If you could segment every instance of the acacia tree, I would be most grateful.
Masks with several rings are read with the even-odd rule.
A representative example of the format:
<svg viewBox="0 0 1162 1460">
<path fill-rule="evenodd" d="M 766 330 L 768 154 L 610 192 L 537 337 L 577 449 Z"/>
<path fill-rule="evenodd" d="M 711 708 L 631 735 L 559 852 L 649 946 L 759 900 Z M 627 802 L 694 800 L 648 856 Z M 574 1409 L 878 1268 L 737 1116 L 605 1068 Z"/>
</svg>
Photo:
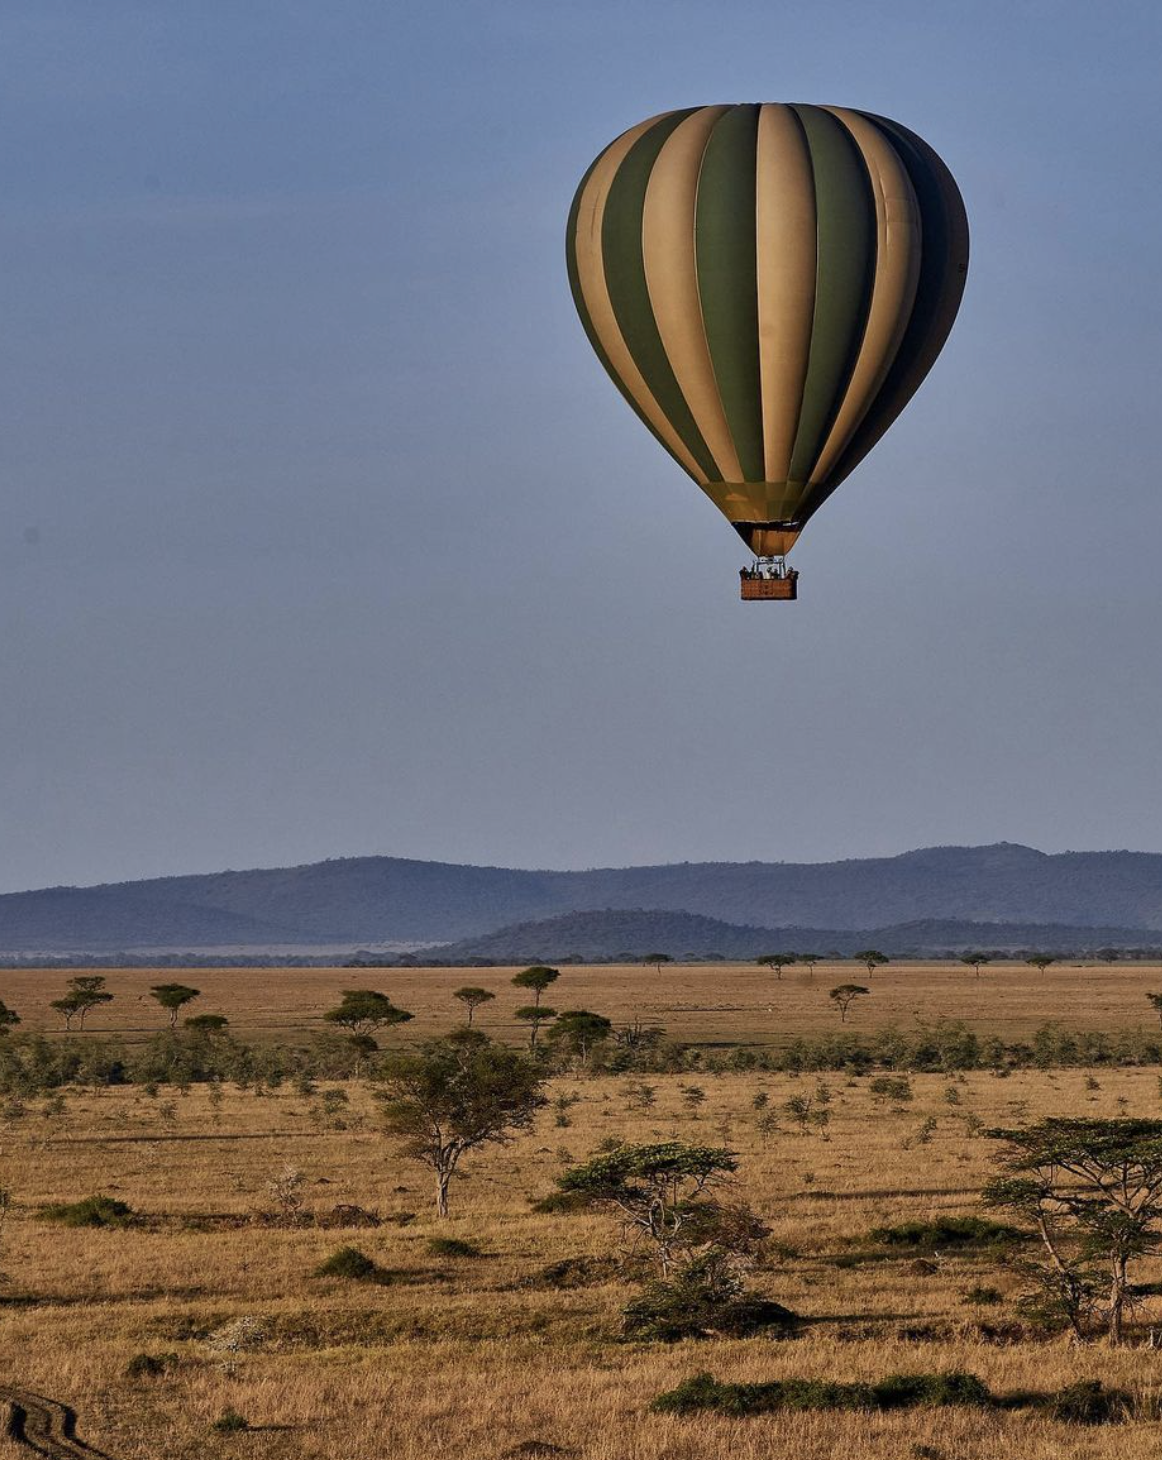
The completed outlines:
<svg viewBox="0 0 1162 1460">
<path fill-rule="evenodd" d="M 535 965 L 527 968 L 514 976 L 511 981 L 514 986 L 520 989 L 533 991 L 535 1005 L 540 1005 L 542 995 L 560 976 L 559 970 L 543 965 Z"/>
<path fill-rule="evenodd" d="M 372 990 L 344 990 L 340 1004 L 323 1015 L 324 1020 L 347 1030 L 354 1037 L 368 1039 L 381 1029 L 388 1028 L 410 1021 L 414 1017 L 411 1013 L 395 1007 L 388 995 Z"/>
<path fill-rule="evenodd" d="M 783 969 L 797 962 L 797 955 L 793 953 L 772 953 L 758 957 L 756 963 L 760 966 L 768 967 L 773 969 L 777 978 L 781 981 Z"/>
<path fill-rule="evenodd" d="M 1040 973 L 1044 974 L 1045 970 L 1057 961 L 1055 957 L 1043 954 L 1038 954 L 1026 959 L 1028 965 L 1036 967 Z"/>
<path fill-rule="evenodd" d="M 828 996 L 841 1011 L 841 1022 L 845 1023 L 849 1007 L 858 998 L 870 993 L 867 987 L 851 983 L 847 983 L 831 988 Z"/>
<path fill-rule="evenodd" d="M 1159 1018 L 1160 1026 L 1162 1026 L 1162 993 L 1148 992 L 1145 996 L 1147 1000 L 1153 1007 Z"/>
<path fill-rule="evenodd" d="M 560 1013 L 548 1034 L 548 1039 L 556 1050 L 584 1065 L 595 1047 L 609 1039 L 612 1033 L 612 1023 L 608 1018 L 587 1010 L 572 1010 Z"/>
<path fill-rule="evenodd" d="M 964 955 L 960 961 L 964 964 L 973 968 L 975 976 L 979 979 L 982 966 L 987 965 L 991 962 L 991 958 L 983 953 L 977 952 L 971 952 Z"/>
<path fill-rule="evenodd" d="M 1085 1337 L 1086 1322 L 1093 1314 L 1104 1318 L 1111 1344 L 1121 1343 L 1131 1295 L 1130 1272 L 1133 1262 L 1162 1250 L 1162 1121 L 1131 1119 L 1046 1119 L 1029 1128 L 989 1130 L 988 1135 L 1005 1142 L 998 1175 L 982 1193 L 986 1204 L 1024 1215 L 1040 1237 L 1047 1260 L 1037 1275 L 1039 1286 L 1080 1337 Z M 1097 1287 L 1103 1272 L 1106 1298 L 1102 1305 Z"/>
<path fill-rule="evenodd" d="M 662 952 L 655 952 L 642 955 L 641 962 L 651 965 L 655 967 L 656 972 L 660 973 L 663 965 L 673 961 L 669 954 Z"/>
<path fill-rule="evenodd" d="M 695 1247 L 704 1243 L 718 1204 L 711 1205 L 708 1193 L 720 1186 L 736 1171 L 737 1159 L 731 1150 L 672 1141 L 654 1144 L 625 1145 L 569 1169 L 557 1182 L 563 1191 L 580 1194 L 593 1204 L 618 1210 L 628 1231 L 650 1243 L 664 1278 Z"/>
<path fill-rule="evenodd" d="M 105 989 L 106 978 L 97 975 L 75 976 L 68 983 L 68 990 L 62 998 L 51 1002 L 50 1006 L 64 1015 L 66 1030 L 71 1029 L 73 1017 L 79 1017 L 79 1027 L 84 1030 L 86 1016 L 92 1009 L 112 1001 L 114 995 Z"/>
<path fill-rule="evenodd" d="M 798 961 L 806 965 L 808 969 L 809 976 L 813 978 L 815 975 L 815 968 L 816 964 L 819 960 L 820 955 L 813 953 L 804 953 L 797 955 Z"/>
<path fill-rule="evenodd" d="M 464 1155 L 487 1144 L 503 1144 L 531 1124 L 537 1111 L 546 1104 L 540 1066 L 517 1052 L 495 1044 L 479 1031 L 463 1029 L 423 1044 L 416 1053 L 390 1055 L 383 1066 L 381 1091 L 386 1131 L 402 1140 L 403 1153 L 428 1166 L 435 1174 L 437 1215 L 447 1217 L 449 1185 Z"/>
<path fill-rule="evenodd" d="M 496 997 L 494 993 L 480 986 L 464 986 L 454 991 L 453 997 L 465 1007 L 467 1012 L 467 1026 L 472 1027 L 474 1014 L 477 1008 L 488 1002 L 493 1001 Z"/>
<path fill-rule="evenodd" d="M 225 1015 L 210 1013 L 205 1013 L 188 1017 L 183 1021 L 184 1027 L 197 1034 L 209 1036 L 223 1031 L 228 1027 L 229 1021 Z"/>
<path fill-rule="evenodd" d="M 176 1027 L 179 1012 L 188 1003 L 200 997 L 200 990 L 176 982 L 163 984 L 151 987 L 150 992 L 152 996 L 169 1014 L 169 1022 L 171 1029 Z"/>
<path fill-rule="evenodd" d="M 537 1003 L 533 1005 L 523 1006 L 514 1011 L 514 1018 L 530 1024 L 530 1051 L 536 1050 L 538 1034 L 541 1024 L 554 1020 L 557 1016 L 557 1010 L 548 1006 Z"/>
<path fill-rule="evenodd" d="M 877 967 L 888 964 L 891 960 L 880 951 L 872 947 L 852 954 L 853 959 L 865 965 L 869 976 L 873 975 Z"/>
<path fill-rule="evenodd" d="M 0 1000 L 0 1034 L 5 1033 L 10 1028 L 21 1023 L 21 1017 L 6 1005 L 3 1000 Z"/>
</svg>

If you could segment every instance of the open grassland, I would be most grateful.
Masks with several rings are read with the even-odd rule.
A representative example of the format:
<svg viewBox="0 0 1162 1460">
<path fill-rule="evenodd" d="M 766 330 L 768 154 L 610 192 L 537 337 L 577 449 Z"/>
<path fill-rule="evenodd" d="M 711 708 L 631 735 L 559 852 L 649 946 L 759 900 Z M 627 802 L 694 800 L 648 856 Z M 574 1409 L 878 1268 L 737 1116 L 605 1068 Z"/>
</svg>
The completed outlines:
<svg viewBox="0 0 1162 1460">
<path fill-rule="evenodd" d="M 185 1096 L 126 1089 L 67 1095 L 64 1113 L 6 1112 L 0 1169 L 16 1200 L 5 1235 L 6 1296 L 0 1306 L 0 1377 L 73 1404 L 88 1442 L 124 1460 L 227 1454 L 369 1460 L 498 1455 L 538 1438 L 592 1460 L 851 1455 L 896 1460 L 926 1443 L 948 1457 L 1150 1456 L 1158 1452 L 1156 1421 L 1081 1431 L 1030 1413 L 801 1414 L 736 1420 L 649 1415 L 649 1400 L 703 1368 L 731 1381 L 802 1377 L 872 1380 L 900 1370 L 969 1369 L 999 1392 L 1057 1387 L 1084 1375 L 1132 1389 L 1146 1409 L 1162 1390 L 1162 1359 L 1144 1348 L 1079 1350 L 1061 1341 L 1009 1340 L 1017 1278 L 994 1258 L 943 1255 L 921 1276 L 909 1254 L 852 1263 L 858 1240 L 878 1225 L 973 1212 L 992 1148 L 970 1117 L 991 1125 L 1051 1114 L 1157 1113 L 1161 1106 L 1156 1072 L 1079 1072 L 913 1077 L 914 1100 L 899 1110 L 874 1099 L 868 1079 L 830 1078 L 832 1120 L 825 1133 L 799 1134 L 784 1114 L 776 1131 L 759 1132 L 753 1101 L 762 1092 L 777 1111 L 791 1095 L 815 1092 L 815 1077 L 732 1075 L 703 1078 L 706 1101 L 694 1116 L 682 1097 L 683 1077 L 655 1077 L 656 1105 L 644 1114 L 628 1110 L 623 1078 L 558 1079 L 552 1093 L 579 1097 L 559 1126 L 552 1106 L 514 1145 L 467 1164 L 448 1222 L 435 1221 L 426 1172 L 397 1158 L 378 1128 L 370 1092 L 350 1084 L 342 1129 L 329 1129 L 321 1093 L 227 1091 L 217 1103 L 203 1086 Z M 605 1138 L 670 1138 L 728 1143 L 740 1153 L 740 1189 L 771 1225 L 779 1254 L 756 1275 L 757 1286 L 809 1319 L 799 1338 L 650 1345 L 619 1342 L 619 1310 L 633 1289 L 615 1272 L 584 1288 L 554 1288 L 542 1271 L 565 1258 L 609 1254 L 617 1227 L 604 1215 L 534 1215 L 528 1200 L 552 1190 L 554 1176 Z M 99 1191 L 131 1204 L 138 1224 L 115 1230 L 62 1229 L 45 1223 L 38 1208 Z M 274 1225 L 268 1183 L 289 1165 L 302 1170 L 308 1226 Z M 311 1276 L 326 1255 L 350 1242 L 386 1270 L 379 1285 Z M 230 1358 L 212 1337 L 242 1317 L 258 1322 L 256 1349 Z M 138 1352 L 177 1354 L 177 1366 L 158 1379 L 128 1380 L 125 1365 Z M 329 1229 L 314 1224 L 344 1203 L 376 1210 L 380 1227 Z M 482 1256 L 437 1257 L 427 1245 L 438 1234 L 475 1243 Z M 236 1436 L 211 1434 L 210 1423 L 231 1407 L 256 1428 Z M 978 1286 L 996 1287 L 1004 1300 L 982 1310 L 969 1297 Z M 923 1144 L 916 1138 L 927 1118 L 937 1123 Z"/>
<path fill-rule="evenodd" d="M 663 1025 L 672 1039 L 699 1044 L 784 1045 L 797 1036 L 831 1032 L 839 1028 L 839 1014 L 826 995 L 835 984 L 856 981 L 872 991 L 850 1014 L 848 1027 L 857 1033 L 943 1018 L 967 1021 L 978 1034 L 1025 1040 L 1049 1020 L 1071 1029 L 1158 1029 L 1158 1019 L 1144 995 L 1162 989 L 1162 968 L 1151 964 L 1081 965 L 1062 961 L 1041 973 L 1023 963 L 986 965 L 978 978 L 962 963 L 892 963 L 869 976 L 862 964 L 820 961 L 811 975 L 804 966 L 788 967 L 780 981 L 771 971 L 746 964 L 664 965 L 660 971 L 640 965 L 565 966 L 546 1001 L 559 1009 L 589 1008 L 623 1024 L 635 1019 Z M 166 1016 L 149 994 L 150 985 L 178 980 L 202 990 L 202 997 L 182 1013 L 220 1012 L 230 1019 L 232 1032 L 247 1038 L 285 1039 L 324 1029 L 323 1013 L 337 1004 L 344 988 L 380 988 L 416 1018 L 392 1039 L 411 1039 L 441 1032 L 463 1015 L 451 992 L 467 983 L 485 988 L 497 996 L 477 1013 L 476 1026 L 495 1038 L 521 1040 L 526 1033 L 511 1015 L 528 998 L 510 985 L 516 968 L 464 969 L 231 968 L 167 970 L 100 970 L 115 1001 L 90 1015 L 88 1029 L 132 1038 L 150 1035 L 165 1026 Z M 0 996 L 23 1016 L 24 1027 L 60 1031 L 63 1020 L 49 1006 L 79 970 L 7 970 L 0 972 Z"/>
<path fill-rule="evenodd" d="M 1038 1340 L 1015 1320 L 1020 1279 L 997 1255 L 940 1253 L 925 1267 L 911 1255 L 860 1245 L 873 1227 L 976 1212 L 995 1146 L 981 1129 L 1055 1115 L 1162 1115 L 1158 1070 L 1145 1068 L 912 1075 L 910 1102 L 876 1097 L 871 1076 L 747 1074 L 556 1077 L 535 1128 L 506 1147 L 470 1157 L 453 1187 L 451 1220 L 436 1221 L 427 1170 L 400 1158 L 380 1129 L 371 1087 L 361 1082 L 276 1089 L 118 1087 L 10 1102 L 0 1109 L 0 1182 L 14 1197 L 0 1246 L 0 1379 L 73 1405 L 84 1440 L 119 1460 L 226 1456 L 363 1460 L 494 1459 L 538 1439 L 582 1460 L 762 1460 L 850 1455 L 855 1460 L 1134 1460 L 1159 1453 L 1162 1357 L 1154 1350 Z M 739 1154 L 738 1191 L 772 1227 L 774 1249 L 752 1281 L 807 1320 L 795 1338 L 644 1344 L 620 1340 L 620 1309 L 635 1291 L 626 1272 L 599 1270 L 585 1286 L 561 1287 L 544 1269 L 567 1258 L 604 1259 L 621 1248 L 617 1222 L 604 1214 L 537 1215 L 530 1204 L 604 1140 L 678 1139 L 728 1145 Z M 1162 987 L 1158 968 L 989 967 L 893 965 L 868 979 L 849 962 L 775 977 L 747 966 L 563 969 L 552 1003 L 663 1023 L 676 1039 L 764 1044 L 839 1026 L 825 991 L 848 978 L 874 990 L 852 1017 L 854 1029 L 949 1016 L 1015 1039 L 1052 1017 L 1078 1028 L 1151 1026 L 1145 991 Z M 91 1020 L 97 1032 L 153 1033 L 165 1018 L 148 997 L 149 984 L 181 978 L 204 991 L 194 1011 L 225 1012 L 240 1037 L 292 1038 L 316 1029 L 344 987 L 381 987 L 417 1018 L 385 1043 L 446 1030 L 457 1014 L 451 989 L 473 982 L 499 994 L 477 1020 L 488 1034 L 513 1038 L 511 970 L 137 970 L 107 975 L 117 1000 Z M 1079 1429 L 1029 1409 L 785 1414 L 740 1419 L 651 1415 L 650 1400 L 703 1369 L 731 1382 L 799 1378 L 872 1381 L 894 1372 L 967 1369 L 1002 1395 L 1096 1378 L 1134 1393 L 1138 1417 L 1123 1425 Z M 39 1209 L 99 1192 L 130 1204 L 136 1219 L 124 1229 L 72 1229 L 48 1224 Z M 4 973 L 0 993 L 30 1027 L 58 1025 L 47 1005 L 69 974 Z M 378 1263 L 385 1278 L 372 1284 L 312 1275 L 327 1255 L 350 1243 Z M 269 1186 L 289 1167 L 302 1173 L 303 1220 L 282 1220 Z M 793 1095 L 817 1098 L 824 1081 L 830 1123 L 802 1131 L 784 1106 Z M 138 1354 L 176 1355 L 176 1365 L 155 1378 L 127 1378 L 126 1365 Z M 379 1226 L 327 1225 L 344 1204 L 374 1211 Z M 448 1235 L 475 1245 L 479 1256 L 439 1256 L 428 1244 Z M 249 1432 L 217 1434 L 210 1425 L 229 1408 L 246 1417 Z M 644 1078 L 656 1095 L 652 1109 L 635 1109 L 627 1092 Z M 233 1355 L 223 1344 L 248 1319 L 254 1344 Z M 706 1096 L 695 1111 L 685 1093 L 694 1082 Z M 0 1436 L 0 1460 L 25 1453 Z M 995 1289 L 1000 1301 L 980 1306 L 980 1289 Z M 1162 1262 L 1141 1274 L 1162 1281 Z"/>
</svg>

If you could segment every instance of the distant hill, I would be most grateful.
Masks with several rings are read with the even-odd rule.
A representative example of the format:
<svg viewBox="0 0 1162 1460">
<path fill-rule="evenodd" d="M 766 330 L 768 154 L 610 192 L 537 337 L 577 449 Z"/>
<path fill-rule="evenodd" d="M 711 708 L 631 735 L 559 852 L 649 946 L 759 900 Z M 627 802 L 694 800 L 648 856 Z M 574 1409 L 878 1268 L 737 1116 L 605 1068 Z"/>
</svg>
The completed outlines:
<svg viewBox="0 0 1162 1460">
<path fill-rule="evenodd" d="M 867 930 L 824 930 L 799 927 L 765 928 L 732 924 L 694 914 L 651 910 L 578 912 L 516 925 L 476 938 L 424 950 L 417 959 L 459 964 L 485 960 L 497 964 L 558 962 L 575 957 L 583 961 L 631 961 L 652 952 L 665 952 L 678 961 L 716 954 L 728 959 L 753 959 L 770 952 L 795 951 L 846 956 L 871 945 L 890 956 L 934 956 L 974 949 L 1010 953 L 1052 950 L 1074 954 L 1108 948 L 1123 950 L 1162 946 L 1162 934 L 1107 927 L 1089 928 L 1056 924 L 1009 924 L 926 920 Z"/>
<path fill-rule="evenodd" d="M 745 927 L 860 930 L 928 920 L 1162 930 L 1162 855 L 1121 851 L 1048 854 L 1005 842 L 992 846 L 931 848 L 894 857 L 824 863 L 699 863 L 569 872 L 477 867 L 385 857 L 339 859 L 297 867 L 162 878 L 84 888 L 61 887 L 0 896 L 0 954 L 113 950 L 302 947 L 443 943 L 482 936 L 508 926 L 590 909 L 678 911 Z"/>
</svg>

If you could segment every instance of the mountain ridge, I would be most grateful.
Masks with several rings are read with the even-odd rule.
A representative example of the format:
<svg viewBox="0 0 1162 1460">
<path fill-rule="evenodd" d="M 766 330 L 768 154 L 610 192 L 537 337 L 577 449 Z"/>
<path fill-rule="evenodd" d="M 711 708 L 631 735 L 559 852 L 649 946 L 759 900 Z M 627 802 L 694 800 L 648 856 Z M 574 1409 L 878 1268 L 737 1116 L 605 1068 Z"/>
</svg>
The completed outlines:
<svg viewBox="0 0 1162 1460">
<path fill-rule="evenodd" d="M 338 858 L 291 867 L 179 875 L 84 887 L 59 886 L 0 895 L 0 952 L 59 952 L 139 947 L 181 948 L 450 943 L 491 933 L 508 926 L 593 909 L 685 912 L 743 926 L 860 930 L 931 919 L 1004 924 L 1017 923 L 1162 931 L 1162 854 L 1127 851 L 1046 853 L 1014 842 L 978 847 L 950 845 L 916 849 L 888 857 L 819 862 L 690 862 L 567 871 L 480 866 L 385 856 Z"/>
</svg>

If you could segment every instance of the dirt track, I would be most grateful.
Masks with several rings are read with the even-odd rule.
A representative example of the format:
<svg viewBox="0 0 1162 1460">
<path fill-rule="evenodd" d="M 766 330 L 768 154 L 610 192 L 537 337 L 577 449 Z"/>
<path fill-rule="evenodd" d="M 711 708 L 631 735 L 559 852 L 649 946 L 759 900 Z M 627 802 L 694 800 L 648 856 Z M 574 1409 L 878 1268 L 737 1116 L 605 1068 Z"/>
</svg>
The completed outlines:
<svg viewBox="0 0 1162 1460">
<path fill-rule="evenodd" d="M 0 1384 L 0 1409 L 7 1408 L 6 1431 L 15 1442 L 50 1460 L 109 1460 L 105 1455 L 75 1438 L 75 1414 L 68 1406 L 16 1387 Z"/>
</svg>

